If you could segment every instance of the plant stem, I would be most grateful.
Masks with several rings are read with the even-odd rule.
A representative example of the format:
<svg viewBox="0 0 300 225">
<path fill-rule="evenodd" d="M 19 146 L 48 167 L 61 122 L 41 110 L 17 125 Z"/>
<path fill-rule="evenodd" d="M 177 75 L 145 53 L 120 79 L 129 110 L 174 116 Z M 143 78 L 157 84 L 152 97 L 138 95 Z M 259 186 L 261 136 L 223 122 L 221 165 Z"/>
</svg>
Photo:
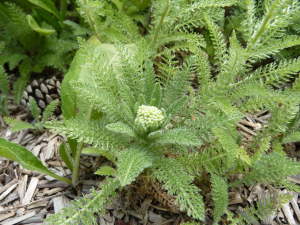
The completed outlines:
<svg viewBox="0 0 300 225">
<path fill-rule="evenodd" d="M 100 40 L 99 37 L 100 39 L 98 32 L 97 27 L 94 20 L 89 12 L 85 12 L 87 16 L 88 20 L 88 22 L 92 30 L 95 34 L 98 39 Z M 88 0 L 84 0 L 84 2 L 83 0 L 84 4 L 88 4 Z"/>
<path fill-rule="evenodd" d="M 55 174 L 47 174 L 53 177 L 66 183 L 70 185 L 72 185 L 72 181 L 71 180 L 60 176 Z"/>
<path fill-rule="evenodd" d="M 156 42 L 158 39 L 159 32 L 162 25 L 169 9 L 169 0 L 167 0 L 166 3 L 164 10 L 160 19 L 160 21 L 156 30 L 153 41 Z"/>
<path fill-rule="evenodd" d="M 61 0 L 61 2 L 60 13 L 63 19 L 64 20 L 65 20 L 65 16 L 67 9 L 67 0 Z"/>
<path fill-rule="evenodd" d="M 79 162 L 80 160 L 81 152 L 84 146 L 84 142 L 82 140 L 77 148 L 76 152 L 74 165 L 73 172 L 72 183 L 74 188 L 75 188 L 77 183 L 79 179 Z M 92 105 L 89 112 L 87 120 L 87 122 L 89 122 L 91 118 L 93 110 L 93 105 Z"/>
<path fill-rule="evenodd" d="M 248 53 L 252 50 L 251 49 L 256 43 L 261 36 L 263 32 L 267 29 L 267 25 L 270 20 L 271 19 L 273 15 L 277 5 L 279 1 L 280 0 L 276 0 L 276 2 L 272 4 L 272 5 L 269 9 L 261 24 L 261 25 L 256 33 L 251 39 L 246 49 L 247 54 Z"/>
</svg>

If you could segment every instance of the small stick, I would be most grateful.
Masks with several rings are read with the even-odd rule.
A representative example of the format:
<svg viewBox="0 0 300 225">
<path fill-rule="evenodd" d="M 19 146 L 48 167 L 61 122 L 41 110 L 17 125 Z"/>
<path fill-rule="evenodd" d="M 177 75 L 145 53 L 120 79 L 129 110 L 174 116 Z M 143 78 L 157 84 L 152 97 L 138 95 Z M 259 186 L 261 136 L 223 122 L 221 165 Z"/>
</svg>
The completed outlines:
<svg viewBox="0 0 300 225">
<path fill-rule="evenodd" d="M 60 193 L 58 194 L 57 194 L 53 196 L 46 197 L 42 199 L 35 201 L 22 205 L 11 208 L 0 212 L 0 214 L 6 213 L 6 212 L 14 210 L 20 208 L 24 207 L 40 202 L 50 199 L 55 198 L 53 197 L 57 197 L 63 195 L 64 195 L 64 193 Z"/>
</svg>

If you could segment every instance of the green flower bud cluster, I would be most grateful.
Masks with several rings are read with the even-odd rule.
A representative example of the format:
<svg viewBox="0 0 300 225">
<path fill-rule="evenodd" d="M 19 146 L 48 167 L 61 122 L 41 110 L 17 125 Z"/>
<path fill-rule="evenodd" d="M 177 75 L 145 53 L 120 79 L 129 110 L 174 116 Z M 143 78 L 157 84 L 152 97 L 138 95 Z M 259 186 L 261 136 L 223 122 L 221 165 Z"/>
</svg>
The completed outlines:
<svg viewBox="0 0 300 225">
<path fill-rule="evenodd" d="M 135 124 L 141 132 L 154 131 L 163 124 L 165 117 L 165 113 L 163 109 L 161 110 L 154 106 L 150 106 L 140 105 L 137 112 L 137 116 L 135 120 Z"/>
</svg>

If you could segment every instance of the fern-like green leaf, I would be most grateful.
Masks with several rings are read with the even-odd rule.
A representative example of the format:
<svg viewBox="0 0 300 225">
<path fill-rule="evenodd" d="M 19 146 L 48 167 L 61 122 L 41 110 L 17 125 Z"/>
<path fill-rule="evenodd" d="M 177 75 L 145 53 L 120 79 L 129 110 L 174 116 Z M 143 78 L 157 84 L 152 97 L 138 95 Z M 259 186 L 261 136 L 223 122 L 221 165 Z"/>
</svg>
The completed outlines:
<svg viewBox="0 0 300 225">
<path fill-rule="evenodd" d="M 201 143 L 195 135 L 187 130 L 183 129 L 172 129 L 164 132 L 164 133 L 154 140 L 155 143 L 164 144 L 174 144 L 192 146 L 200 146 Z"/>
<path fill-rule="evenodd" d="M 119 91 L 123 100 L 126 102 L 129 107 L 130 107 L 131 111 L 134 111 L 134 105 L 136 101 L 136 100 L 132 93 L 130 89 L 122 80 L 118 79 L 118 83 Z"/>
<path fill-rule="evenodd" d="M 228 195 L 227 184 L 224 180 L 224 179 L 214 174 L 212 174 L 211 178 L 212 188 L 213 186 L 212 193 L 212 194 L 214 202 L 214 224 L 218 224 L 219 221 L 221 216 L 225 213 L 228 205 Z"/>
<path fill-rule="evenodd" d="M 271 144 L 270 145 L 271 137 L 266 138 L 262 143 L 261 143 L 259 148 L 256 152 L 251 158 L 251 161 L 254 162 L 255 162 L 269 149 Z"/>
<path fill-rule="evenodd" d="M 115 98 L 110 93 L 105 90 L 98 88 L 96 88 L 92 85 L 87 83 L 77 82 L 72 82 L 71 84 L 74 89 L 78 94 L 80 96 L 88 101 L 95 106 L 94 107 L 94 108 L 109 115 L 110 119 L 113 120 L 121 119 L 121 118 L 118 112 L 119 108 Z"/>
<path fill-rule="evenodd" d="M 105 209 L 104 206 L 106 202 L 111 203 L 109 198 L 116 196 L 115 190 L 120 187 L 120 183 L 119 183 L 118 179 L 107 179 L 105 183 L 100 186 L 101 190 L 100 192 L 97 192 L 93 189 L 91 189 L 90 199 L 87 195 L 82 198 L 72 201 L 68 205 L 68 207 L 64 208 L 59 212 L 48 217 L 45 221 L 50 225 L 58 225 L 56 224 L 64 225 L 68 225 L 71 223 L 75 224 L 79 224 L 81 220 L 82 224 L 95 224 L 96 222 L 94 215 L 96 213 L 105 213 Z"/>
<path fill-rule="evenodd" d="M 95 172 L 95 174 L 102 176 L 111 176 L 115 177 L 117 176 L 117 172 L 116 170 L 109 166 L 104 166 L 102 167 Z"/>
<path fill-rule="evenodd" d="M 15 119 L 8 117 L 4 117 L 4 121 L 9 125 L 11 126 L 10 132 L 15 132 L 26 129 L 34 129 L 36 128 L 32 125 L 26 122 L 25 122 Z"/>
<path fill-rule="evenodd" d="M 43 114 L 43 117 L 41 122 L 42 126 L 49 118 L 53 113 L 58 104 L 58 99 L 53 101 L 46 107 L 46 108 Z"/>
<path fill-rule="evenodd" d="M 8 108 L 7 97 L 6 95 L 2 95 L 4 96 L 0 97 L 0 114 L 3 116 L 9 116 L 9 112 Z"/>
<path fill-rule="evenodd" d="M 84 119 L 80 118 L 72 118 L 68 119 L 64 119 L 62 123 L 54 119 L 49 122 L 45 124 L 45 127 L 49 129 L 53 132 L 60 132 L 61 134 L 65 134 L 68 138 L 75 139 L 79 142 L 82 141 L 85 143 L 94 145 L 94 147 L 98 147 L 102 150 L 108 151 L 112 151 L 120 148 L 126 144 L 130 139 L 124 135 L 117 135 L 111 132 L 106 128 L 105 129 L 106 124 L 105 124 L 100 120 L 92 120 L 88 122 Z"/>
<path fill-rule="evenodd" d="M 131 137 L 136 137 L 136 135 L 133 129 L 129 126 L 121 122 L 118 122 L 114 123 L 106 125 L 106 127 L 107 129 L 116 133 L 121 133 L 127 135 Z"/>
<path fill-rule="evenodd" d="M 19 77 L 14 83 L 13 87 L 14 101 L 18 104 L 19 104 L 22 98 L 23 92 L 26 86 L 29 79 L 29 77 Z"/>
<path fill-rule="evenodd" d="M 82 153 L 95 156 L 101 155 L 105 157 L 109 160 L 115 163 L 116 161 L 116 150 L 110 149 L 110 151 L 107 151 L 107 149 L 103 149 L 99 147 L 87 147 L 82 150 Z"/>
<path fill-rule="evenodd" d="M 294 132 L 290 134 L 283 138 L 282 144 L 283 143 L 298 142 L 300 141 L 300 132 Z"/>
<path fill-rule="evenodd" d="M 34 118 L 35 118 L 36 122 L 39 122 L 40 121 L 39 116 L 39 109 L 35 100 L 33 97 L 30 97 L 29 101 L 30 105 L 30 111 Z"/>
<path fill-rule="evenodd" d="M 146 168 L 147 168 L 152 165 L 152 159 L 150 155 L 144 150 L 146 149 L 139 149 L 129 148 L 131 149 L 126 149 L 121 152 L 118 157 L 118 161 L 117 165 L 118 169 L 118 179 L 119 179 L 122 186 L 128 185 L 129 184 L 136 179 L 137 176 Z"/>
<path fill-rule="evenodd" d="M 134 116 L 130 107 L 123 101 L 121 101 L 120 106 L 122 109 L 122 111 L 119 111 L 120 116 L 129 124 L 133 124 L 135 120 L 134 117 Z"/>
<path fill-rule="evenodd" d="M 3 66 L 0 66 L 0 91 L 1 91 L 3 95 L 7 95 L 9 91 L 9 78 L 7 74 L 6 74 L 4 69 Z"/>
<path fill-rule="evenodd" d="M 206 15 L 205 18 L 211 38 L 212 38 L 213 44 L 215 51 L 215 55 L 216 65 L 218 66 L 218 70 L 222 69 L 223 59 L 225 55 L 227 47 L 222 33 L 219 26 L 216 24 Z"/>
<path fill-rule="evenodd" d="M 154 86 L 153 93 L 152 91 L 151 99 L 155 99 L 154 105 L 152 106 L 157 106 L 155 107 L 160 108 L 161 101 L 162 95 L 162 91 L 159 83 L 156 83 Z"/>
<path fill-rule="evenodd" d="M 259 160 L 252 164 L 251 169 L 252 167 L 252 172 L 246 173 L 241 180 L 237 181 L 232 185 L 240 184 L 244 182 L 246 185 L 253 184 L 256 182 L 265 183 L 270 183 L 274 185 L 285 186 L 286 189 L 298 191 L 300 188 L 295 185 L 285 178 L 288 176 L 292 176 L 300 172 L 300 167 L 294 159 L 294 161 L 276 152 L 275 152 L 261 156 Z"/>
<path fill-rule="evenodd" d="M 227 154 L 226 159 L 224 162 L 225 163 L 227 167 L 233 167 L 237 152 L 237 145 L 233 139 L 224 129 L 217 127 L 216 127 L 212 129 L 214 133 L 218 139 L 218 140 L 222 145 L 222 146 L 226 153 Z"/>
<path fill-rule="evenodd" d="M 184 210 L 187 209 L 187 213 L 188 215 L 200 220 L 204 220 L 204 208 L 205 210 L 204 203 L 202 197 L 199 193 L 200 190 L 192 184 L 193 178 L 187 174 L 179 164 L 175 162 L 175 160 L 171 158 L 156 157 L 151 168 L 155 169 L 151 175 L 154 178 L 158 179 L 159 181 L 164 183 L 163 187 L 168 190 L 169 194 L 177 196 L 175 203 L 180 205 L 180 210 Z"/>
<path fill-rule="evenodd" d="M 166 112 L 167 115 L 171 114 L 173 116 L 185 105 L 187 100 L 187 96 L 185 96 L 181 98 L 172 103 L 167 109 Z"/>
</svg>

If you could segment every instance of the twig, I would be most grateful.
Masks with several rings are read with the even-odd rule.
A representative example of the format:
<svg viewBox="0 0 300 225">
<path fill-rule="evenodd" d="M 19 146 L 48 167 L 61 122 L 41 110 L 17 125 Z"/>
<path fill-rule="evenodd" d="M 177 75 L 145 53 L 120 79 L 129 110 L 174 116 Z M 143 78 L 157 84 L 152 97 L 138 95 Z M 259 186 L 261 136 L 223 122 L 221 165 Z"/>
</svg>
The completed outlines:
<svg viewBox="0 0 300 225">
<path fill-rule="evenodd" d="M 72 180 L 69 176 L 64 168 L 63 164 L 62 166 L 62 161 L 59 160 L 59 162 L 61 165 L 61 166 L 65 173 L 68 178 L 68 179 Z"/>
<path fill-rule="evenodd" d="M 35 201 L 25 204 L 11 208 L 0 212 L 0 214 L 6 213 L 6 212 L 14 210 L 20 208 L 24 207 L 40 202 L 50 199 L 55 198 L 53 197 L 57 197 L 63 195 L 64 195 L 64 193 L 60 193 L 58 194 L 57 194 L 53 196 L 46 197 L 42 199 Z"/>
</svg>

